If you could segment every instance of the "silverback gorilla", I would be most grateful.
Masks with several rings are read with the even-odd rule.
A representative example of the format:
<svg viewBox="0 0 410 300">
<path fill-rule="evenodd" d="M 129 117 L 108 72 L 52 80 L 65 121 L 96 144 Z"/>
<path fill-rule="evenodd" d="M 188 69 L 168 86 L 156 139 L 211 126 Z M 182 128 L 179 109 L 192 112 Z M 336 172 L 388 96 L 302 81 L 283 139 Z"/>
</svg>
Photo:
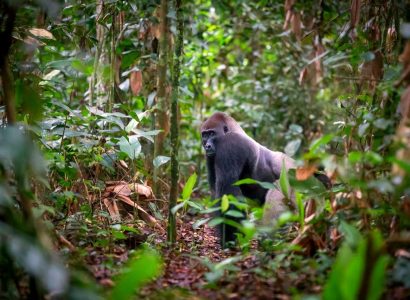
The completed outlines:
<svg viewBox="0 0 410 300">
<path fill-rule="evenodd" d="M 251 138 L 245 132 L 235 120 L 227 114 L 220 112 L 216 112 L 208 119 L 204 121 L 201 127 L 202 144 L 206 152 L 208 174 L 208 178 L 213 198 L 219 198 L 226 194 L 230 194 L 236 197 L 243 195 L 248 198 L 256 200 L 259 204 L 263 205 L 268 198 L 275 198 L 273 205 L 277 203 L 280 207 L 276 215 L 284 211 L 286 207 L 283 202 L 284 198 L 279 191 L 272 191 L 255 184 L 249 184 L 237 186 L 232 185 L 238 180 L 249 178 L 263 182 L 273 182 L 279 179 L 283 163 L 284 163 L 287 170 L 295 167 L 293 159 L 281 152 L 274 152 L 261 145 Z M 227 242 L 235 241 L 235 235 L 236 229 L 228 225 L 222 224 L 219 229 L 221 237 L 221 243 L 224 248 Z M 326 176 L 320 174 L 319 179 L 327 186 L 330 182 Z M 322 176 L 327 178 L 320 178 Z"/>
</svg>

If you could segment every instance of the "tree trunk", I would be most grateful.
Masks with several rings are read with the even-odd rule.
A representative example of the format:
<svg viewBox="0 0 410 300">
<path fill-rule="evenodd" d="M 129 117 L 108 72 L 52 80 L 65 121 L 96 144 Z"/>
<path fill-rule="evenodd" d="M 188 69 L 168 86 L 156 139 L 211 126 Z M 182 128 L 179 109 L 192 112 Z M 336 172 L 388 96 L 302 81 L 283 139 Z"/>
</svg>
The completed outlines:
<svg viewBox="0 0 410 300">
<path fill-rule="evenodd" d="M 175 52 L 172 81 L 172 92 L 171 115 L 171 186 L 169 198 L 168 234 L 168 242 L 172 244 L 176 243 L 176 222 L 175 215 L 170 211 L 177 204 L 179 171 L 178 154 L 178 150 L 179 146 L 178 141 L 178 106 L 179 86 L 179 82 L 181 62 L 183 58 L 182 56 L 183 42 L 183 15 L 181 9 L 181 0 L 176 0 L 175 4 L 177 23 L 177 40 Z"/>
<path fill-rule="evenodd" d="M 96 0 L 96 37 L 97 43 L 95 53 L 92 77 L 90 81 L 89 106 L 97 105 L 101 107 L 106 100 L 106 92 L 105 81 L 102 72 L 101 64 L 103 65 L 106 63 L 107 59 L 106 51 L 104 49 L 106 32 L 106 28 L 100 23 L 104 16 L 104 0 Z M 104 95 L 104 100 L 102 95 Z"/>
<path fill-rule="evenodd" d="M 154 159 L 164 153 L 164 144 L 165 138 L 168 132 L 169 124 L 167 112 L 168 108 L 168 99 L 166 89 L 167 83 L 167 79 L 168 45 L 168 22 L 167 18 L 168 6 L 168 0 L 161 0 L 160 15 L 160 36 L 159 59 L 158 70 L 157 93 L 157 98 L 155 118 L 156 122 L 156 128 L 163 131 L 156 136 L 154 146 Z M 158 196 L 161 191 L 158 177 L 159 173 L 159 168 L 154 168 L 154 193 Z"/>
</svg>

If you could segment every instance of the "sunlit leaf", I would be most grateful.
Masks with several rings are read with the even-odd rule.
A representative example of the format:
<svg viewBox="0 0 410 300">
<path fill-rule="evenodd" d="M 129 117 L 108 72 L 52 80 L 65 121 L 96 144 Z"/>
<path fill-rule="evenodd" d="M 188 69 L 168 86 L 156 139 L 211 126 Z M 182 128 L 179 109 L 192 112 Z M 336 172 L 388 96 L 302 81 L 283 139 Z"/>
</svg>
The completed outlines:
<svg viewBox="0 0 410 300">
<path fill-rule="evenodd" d="M 189 199 L 192 193 L 194 187 L 197 180 L 197 174 L 195 173 L 193 173 L 188 179 L 183 189 L 182 194 L 182 199 L 185 200 Z"/>
<path fill-rule="evenodd" d="M 170 161 L 170 157 L 164 156 L 157 156 L 153 161 L 153 165 L 156 169 L 157 168 L 165 164 Z"/>
<path fill-rule="evenodd" d="M 139 139 L 135 139 L 132 141 L 128 141 L 125 137 L 121 137 L 117 144 L 122 152 L 124 152 L 130 159 L 134 159 L 137 158 L 141 151 L 141 145 L 138 140 Z"/>
<path fill-rule="evenodd" d="M 227 195 L 223 195 L 222 199 L 221 200 L 221 211 L 224 212 L 228 210 L 229 208 L 229 199 Z"/>
</svg>

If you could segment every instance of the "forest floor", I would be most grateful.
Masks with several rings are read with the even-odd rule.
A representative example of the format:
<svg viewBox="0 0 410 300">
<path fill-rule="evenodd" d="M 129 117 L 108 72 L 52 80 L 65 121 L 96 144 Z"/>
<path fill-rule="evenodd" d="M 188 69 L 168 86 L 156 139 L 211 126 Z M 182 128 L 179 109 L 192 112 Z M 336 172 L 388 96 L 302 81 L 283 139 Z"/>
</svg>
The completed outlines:
<svg viewBox="0 0 410 300">
<path fill-rule="evenodd" d="M 282 272 L 278 270 L 274 278 L 261 275 L 262 256 L 257 255 L 256 242 L 252 247 L 252 251 L 248 254 L 244 254 L 237 250 L 222 250 L 215 229 L 206 225 L 194 230 L 192 226 L 195 221 L 193 216 L 186 216 L 183 220 L 179 220 L 177 226 L 178 236 L 176 246 L 172 249 L 160 246 L 163 263 L 162 275 L 146 286 L 140 292 L 140 298 L 147 299 L 290 299 L 290 291 L 295 283 Z M 111 266 L 121 265 L 127 261 L 129 251 L 138 247 L 144 240 L 138 236 L 131 239 L 130 235 L 126 243 L 115 244 L 109 253 L 95 248 L 90 248 L 86 257 L 87 264 L 97 282 L 104 287 L 111 287 L 115 284 L 112 279 L 116 272 L 116 267 L 106 267 L 111 260 Z M 166 245 L 166 235 L 150 227 L 142 227 L 145 237 L 150 236 L 155 238 L 147 242 L 151 244 Z M 219 271 L 214 268 L 218 263 L 232 257 L 235 263 L 228 263 L 229 267 Z M 303 274 L 296 281 L 304 280 Z"/>
<path fill-rule="evenodd" d="M 208 274 L 210 279 L 214 275 L 201 260 L 209 260 L 208 263 L 215 265 L 225 259 L 241 255 L 241 251 L 221 249 L 215 228 L 211 228 L 205 225 L 195 231 L 192 227 L 195 220 L 187 220 L 178 223 L 178 238 L 176 247 L 172 250 L 163 251 L 164 263 L 163 275 L 152 284 L 145 288 L 143 295 L 148 299 L 291 299 L 279 290 L 274 281 L 266 278 L 262 279 L 254 272 L 254 268 L 260 263 L 255 255 L 250 254 L 243 257 L 234 264 L 238 268 L 227 276 L 226 274 L 213 284 L 206 279 Z"/>
<path fill-rule="evenodd" d="M 163 262 L 162 274 L 142 289 L 139 294 L 140 299 L 218 299 L 289 299 L 302 295 L 319 295 L 323 287 L 319 283 L 318 276 L 323 275 L 309 263 L 302 265 L 295 269 L 291 265 L 286 268 L 272 266 L 272 261 L 281 256 L 285 257 L 292 254 L 278 253 L 269 255 L 265 252 L 258 250 L 257 242 L 253 242 L 251 251 L 246 255 L 239 250 L 225 250 L 221 249 L 215 229 L 206 225 L 194 230 L 193 228 L 196 217 L 186 215 L 182 220 L 178 220 L 177 229 L 178 235 L 176 245 L 171 249 L 166 247 L 166 235 L 163 230 L 139 224 L 138 229 L 142 234 L 132 234 L 120 243 L 113 243 L 108 252 L 104 248 L 92 247 L 86 248 L 88 254 L 85 256 L 87 267 L 91 272 L 96 280 L 103 289 L 114 287 L 114 282 L 113 278 L 117 272 L 117 267 L 126 263 L 129 256 L 129 251 L 136 249 L 145 242 L 151 245 L 157 245 Z M 385 299 L 405 299 L 406 291 L 401 288 L 388 289 Z M 219 263 L 225 260 L 227 264 L 222 267 Z"/>
</svg>

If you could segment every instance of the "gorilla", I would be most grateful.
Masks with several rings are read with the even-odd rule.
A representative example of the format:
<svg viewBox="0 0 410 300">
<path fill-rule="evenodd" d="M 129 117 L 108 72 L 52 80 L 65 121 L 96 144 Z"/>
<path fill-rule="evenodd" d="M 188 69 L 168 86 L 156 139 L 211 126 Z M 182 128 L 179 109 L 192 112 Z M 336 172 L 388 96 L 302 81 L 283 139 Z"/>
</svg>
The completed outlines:
<svg viewBox="0 0 410 300">
<path fill-rule="evenodd" d="M 232 185 L 237 181 L 242 179 L 249 178 L 263 182 L 274 182 L 279 179 L 283 164 L 287 170 L 295 168 L 295 163 L 293 159 L 281 152 L 272 151 L 261 145 L 247 135 L 237 122 L 231 117 L 225 113 L 219 112 L 215 112 L 211 117 L 204 121 L 201 127 L 202 144 L 205 149 L 208 173 L 208 180 L 213 198 L 220 198 L 224 195 L 230 194 L 236 197 L 243 196 L 255 200 L 262 206 L 267 201 L 271 209 L 273 209 L 273 217 L 276 218 L 284 211 L 288 209 L 288 205 L 284 202 L 285 198 L 281 192 L 277 190 L 269 190 L 257 184 L 248 184 L 237 186 Z M 221 244 L 224 248 L 226 243 L 235 241 L 236 228 L 226 224 L 221 224 L 218 229 L 221 237 Z M 317 176 L 327 187 L 330 183 L 329 179 L 321 174 Z M 240 219 L 231 217 L 229 218 L 237 222 Z"/>
</svg>

